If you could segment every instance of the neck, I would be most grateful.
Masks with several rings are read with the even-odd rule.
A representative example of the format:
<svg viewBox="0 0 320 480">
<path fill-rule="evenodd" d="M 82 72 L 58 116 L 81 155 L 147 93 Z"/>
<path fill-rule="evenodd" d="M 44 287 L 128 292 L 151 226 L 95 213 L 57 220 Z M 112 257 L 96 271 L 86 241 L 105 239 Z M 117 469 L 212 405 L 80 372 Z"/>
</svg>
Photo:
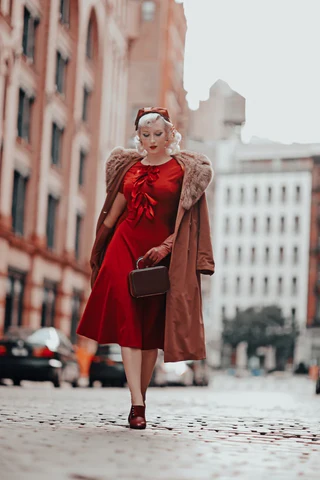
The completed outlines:
<svg viewBox="0 0 320 480">
<path fill-rule="evenodd" d="M 159 152 L 158 154 L 147 155 L 143 160 L 143 163 L 152 165 L 153 164 L 158 164 L 165 163 L 171 159 L 172 157 L 169 155 L 167 155 L 164 153 Z"/>
</svg>

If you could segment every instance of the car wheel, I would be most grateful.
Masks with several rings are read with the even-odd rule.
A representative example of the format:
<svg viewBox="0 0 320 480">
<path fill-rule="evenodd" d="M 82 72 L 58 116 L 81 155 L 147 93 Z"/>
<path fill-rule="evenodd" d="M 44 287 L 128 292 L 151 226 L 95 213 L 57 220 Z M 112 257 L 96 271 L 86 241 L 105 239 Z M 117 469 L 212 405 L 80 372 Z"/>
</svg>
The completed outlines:
<svg viewBox="0 0 320 480">
<path fill-rule="evenodd" d="M 55 375 L 55 377 L 53 381 L 53 384 L 55 388 L 60 388 L 61 384 L 61 380 L 62 376 L 61 370 L 58 370 Z"/>
<path fill-rule="evenodd" d="M 320 394 L 320 377 L 317 381 L 316 386 L 316 394 Z"/>
<path fill-rule="evenodd" d="M 15 379 L 17 378 L 13 379 L 13 382 L 14 386 L 20 386 L 21 384 L 21 380 L 19 379 Z"/>
</svg>

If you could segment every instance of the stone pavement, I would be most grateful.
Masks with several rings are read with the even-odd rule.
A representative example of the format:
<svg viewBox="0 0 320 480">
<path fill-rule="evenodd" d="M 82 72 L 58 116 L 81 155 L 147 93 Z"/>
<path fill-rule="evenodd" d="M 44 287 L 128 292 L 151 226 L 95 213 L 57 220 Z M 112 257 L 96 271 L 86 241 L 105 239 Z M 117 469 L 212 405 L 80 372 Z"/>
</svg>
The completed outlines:
<svg viewBox="0 0 320 480">
<path fill-rule="evenodd" d="M 2 480 L 46 479 L 69 480 L 149 479 L 183 480 L 236 479 L 245 480 L 320 479 L 320 396 L 314 394 L 314 382 L 304 377 L 277 376 L 244 378 L 240 379 L 217 374 L 209 387 L 169 388 L 152 388 L 148 390 L 147 405 L 148 428 L 144 431 L 132 431 L 126 425 L 129 408 L 129 393 L 127 389 L 104 388 L 69 388 L 55 389 L 49 384 L 24 382 L 22 387 L 0 386 L 0 476 Z"/>
</svg>

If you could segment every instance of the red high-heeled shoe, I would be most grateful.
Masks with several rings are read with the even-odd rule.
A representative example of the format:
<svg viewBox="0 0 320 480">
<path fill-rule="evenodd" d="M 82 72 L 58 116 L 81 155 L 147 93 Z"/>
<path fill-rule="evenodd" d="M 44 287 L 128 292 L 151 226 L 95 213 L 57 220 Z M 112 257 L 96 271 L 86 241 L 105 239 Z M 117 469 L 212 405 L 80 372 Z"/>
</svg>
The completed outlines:
<svg viewBox="0 0 320 480">
<path fill-rule="evenodd" d="M 128 420 L 130 428 L 135 429 L 144 429 L 146 428 L 145 407 L 146 406 L 138 405 L 132 405 L 131 408 L 128 418 Z"/>
</svg>

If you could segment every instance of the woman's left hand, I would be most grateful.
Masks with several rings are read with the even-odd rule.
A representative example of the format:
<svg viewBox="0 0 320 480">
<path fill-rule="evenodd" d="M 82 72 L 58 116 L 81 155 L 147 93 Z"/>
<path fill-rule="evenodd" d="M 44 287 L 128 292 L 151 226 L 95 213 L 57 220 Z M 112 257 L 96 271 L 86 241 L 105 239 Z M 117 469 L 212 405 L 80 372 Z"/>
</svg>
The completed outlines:
<svg viewBox="0 0 320 480">
<path fill-rule="evenodd" d="M 168 250 L 165 246 L 159 245 L 161 246 L 151 248 L 143 257 L 143 261 L 146 266 L 153 266 L 157 264 L 168 254 Z"/>
</svg>

